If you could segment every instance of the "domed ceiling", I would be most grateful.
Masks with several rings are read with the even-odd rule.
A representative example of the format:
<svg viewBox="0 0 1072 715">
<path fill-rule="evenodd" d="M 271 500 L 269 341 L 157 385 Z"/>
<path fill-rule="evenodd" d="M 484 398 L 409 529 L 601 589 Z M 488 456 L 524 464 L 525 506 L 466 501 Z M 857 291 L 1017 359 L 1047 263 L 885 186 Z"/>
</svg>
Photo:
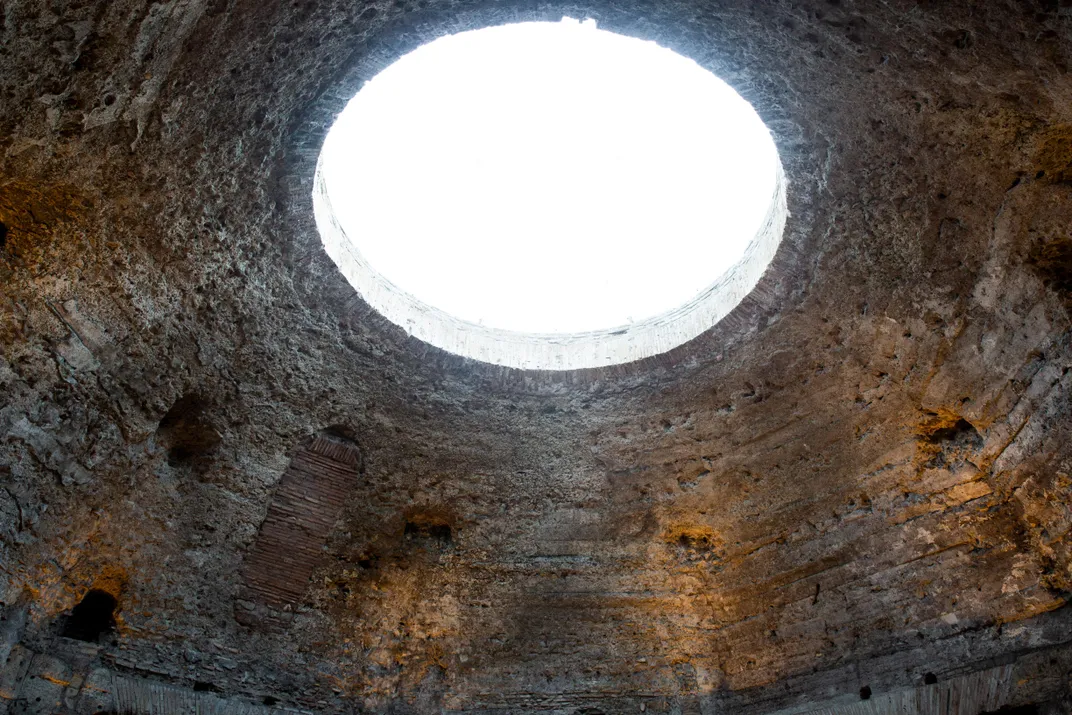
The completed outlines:
<svg viewBox="0 0 1072 715">
<path fill-rule="evenodd" d="M 1072 303 L 1072 9 L 1065 0 L 936 3 L 904 0 L 589 2 L 321 2 L 4 0 L 0 41 L 0 616 L 0 712 L 789 713 L 1068 713 L 1072 662 L 1072 553 L 1069 307 Z M 788 219 L 777 255 L 751 294 L 713 329 L 662 355 L 610 368 L 545 372 L 490 365 L 446 353 L 409 336 L 362 301 L 322 248 L 311 205 L 316 161 L 331 121 L 367 78 L 426 41 L 468 29 L 567 15 L 670 48 L 717 74 L 750 102 L 771 130 L 786 172 Z"/>
</svg>

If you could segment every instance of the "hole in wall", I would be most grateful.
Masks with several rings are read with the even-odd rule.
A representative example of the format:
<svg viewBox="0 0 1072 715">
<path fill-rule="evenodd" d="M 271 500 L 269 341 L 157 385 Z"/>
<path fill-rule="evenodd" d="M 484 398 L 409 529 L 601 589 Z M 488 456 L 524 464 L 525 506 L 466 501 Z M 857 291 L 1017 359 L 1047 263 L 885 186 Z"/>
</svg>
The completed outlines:
<svg viewBox="0 0 1072 715">
<path fill-rule="evenodd" d="M 452 541 L 453 535 L 451 527 L 446 524 L 435 524 L 407 521 L 404 528 L 404 536 L 408 539 L 426 539 L 438 541 L 444 544 L 448 544 Z"/>
<path fill-rule="evenodd" d="M 166 449 L 167 461 L 169 466 L 181 468 L 186 467 L 202 468 L 207 466 L 207 459 L 214 451 L 222 439 L 206 416 L 207 402 L 197 394 L 188 393 L 178 399 L 160 421 L 156 435 L 157 443 Z"/>
<path fill-rule="evenodd" d="M 327 427 L 320 432 L 320 434 L 357 444 L 357 432 L 351 427 L 344 424 L 335 424 Z"/>
<path fill-rule="evenodd" d="M 785 180 L 771 135 L 747 100 L 700 65 L 654 43 L 599 30 L 593 21 L 526 22 L 443 36 L 406 55 L 368 82 L 340 115 L 324 143 L 317 169 L 313 199 L 317 223 L 326 251 L 361 296 L 376 310 L 424 342 L 478 360 L 519 368 L 572 369 L 622 363 L 665 352 L 711 328 L 746 296 L 765 270 L 779 244 L 785 219 Z"/>
<path fill-rule="evenodd" d="M 867 685 L 861 687 L 859 692 L 861 700 L 868 700 L 872 697 L 872 692 L 871 688 Z"/>
<path fill-rule="evenodd" d="M 930 685 L 937 684 L 938 680 L 937 676 L 933 673 L 928 672 L 924 676 L 924 685 Z"/>
<path fill-rule="evenodd" d="M 957 418 L 950 424 L 936 427 L 926 435 L 927 440 L 933 444 L 976 449 L 982 446 L 982 439 L 975 427 L 963 418 Z"/>
<path fill-rule="evenodd" d="M 101 590 L 94 589 L 89 591 L 65 619 L 61 632 L 62 637 L 93 643 L 99 643 L 103 636 L 114 632 L 116 626 L 115 615 L 118 603 L 116 598 L 111 594 Z"/>
<path fill-rule="evenodd" d="M 922 463 L 929 468 L 949 468 L 975 460 L 984 443 L 983 437 L 973 425 L 955 412 L 944 410 L 926 413 L 920 427 L 919 451 Z"/>
<path fill-rule="evenodd" d="M 8 228 L 6 224 L 0 221 L 0 249 L 6 246 L 7 239 L 8 233 Z"/>
<path fill-rule="evenodd" d="M 1033 249 L 1028 261 L 1034 268 L 1047 286 L 1067 297 L 1072 295 L 1072 238 L 1061 237 L 1041 244 Z"/>
<path fill-rule="evenodd" d="M 403 528 L 403 541 L 421 547 L 445 548 L 452 544 L 455 535 L 451 520 L 442 514 L 425 512 L 412 512 L 406 517 Z"/>
</svg>

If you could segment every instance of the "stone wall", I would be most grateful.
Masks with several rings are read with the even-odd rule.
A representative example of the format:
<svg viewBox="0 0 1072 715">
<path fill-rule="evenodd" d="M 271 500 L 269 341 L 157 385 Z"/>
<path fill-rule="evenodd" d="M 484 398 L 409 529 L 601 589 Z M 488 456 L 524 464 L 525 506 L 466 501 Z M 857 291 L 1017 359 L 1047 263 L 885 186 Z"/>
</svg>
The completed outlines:
<svg viewBox="0 0 1072 715">
<path fill-rule="evenodd" d="M 903 702 L 896 693 L 1014 666 L 1010 706 L 1067 699 L 1068 592 L 1072 591 L 1069 308 L 1072 207 L 1072 11 L 1063 0 L 973 2 L 732 0 L 564 3 L 453 0 L 257 3 L 240 0 L 5 0 L 0 7 L 0 535 L 0 653 L 29 653 L 54 680 L 39 697 L 65 699 L 71 682 L 101 669 L 157 687 L 207 692 L 224 702 L 323 712 L 768 712 Z M 357 62 L 388 62 L 431 34 L 534 15 L 594 16 L 603 28 L 659 41 L 711 68 L 754 104 L 774 134 L 787 174 L 789 221 L 775 263 L 746 301 L 711 331 L 660 357 L 607 369 L 545 373 L 490 366 L 443 353 L 410 337 L 363 304 L 320 247 L 313 218 L 293 201 L 314 179 L 293 171 L 320 151 L 307 123 Z M 289 466 L 317 434 L 338 435 L 361 450 L 359 470 L 309 578 L 282 629 L 239 623 L 245 568 Z M 80 666 L 64 651 L 60 625 L 91 588 L 116 597 L 115 629 Z M 4 708 L 38 702 L 19 677 L 4 686 Z M 187 708 L 184 693 L 160 708 Z"/>
</svg>

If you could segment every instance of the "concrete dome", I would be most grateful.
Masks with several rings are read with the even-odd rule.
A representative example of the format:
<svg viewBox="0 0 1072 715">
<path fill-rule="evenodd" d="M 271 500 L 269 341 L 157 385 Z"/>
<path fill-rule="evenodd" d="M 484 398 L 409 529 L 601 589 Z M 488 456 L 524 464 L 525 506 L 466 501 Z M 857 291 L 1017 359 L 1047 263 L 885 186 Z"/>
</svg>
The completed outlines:
<svg viewBox="0 0 1072 715">
<path fill-rule="evenodd" d="M 3 277 L 0 430 L 0 712 L 799 713 L 1068 712 L 1072 593 L 1069 304 L 1072 263 L 1072 18 L 1065 2 L 514 2 L 450 1 L 245 3 L 219 0 L 72 2 L 5 2 L 0 40 L 0 271 Z M 467 29 L 565 16 L 595 18 L 601 28 L 660 43 L 712 70 L 752 103 L 773 134 L 785 169 L 790 221 L 770 267 L 745 299 L 713 328 L 665 354 L 613 367 L 545 372 L 489 365 L 446 353 L 411 337 L 362 302 L 321 246 L 310 200 L 322 138 L 362 78 L 433 38 Z"/>
</svg>

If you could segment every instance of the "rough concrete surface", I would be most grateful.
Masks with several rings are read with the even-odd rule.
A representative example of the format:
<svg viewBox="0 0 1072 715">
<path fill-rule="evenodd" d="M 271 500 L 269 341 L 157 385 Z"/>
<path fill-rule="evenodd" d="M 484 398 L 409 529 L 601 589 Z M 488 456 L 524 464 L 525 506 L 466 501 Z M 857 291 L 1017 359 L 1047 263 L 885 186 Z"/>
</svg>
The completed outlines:
<svg viewBox="0 0 1072 715">
<path fill-rule="evenodd" d="M 1072 642 L 1072 446 L 1069 310 L 1072 301 L 1072 5 L 1066 0 L 686 0 L 573 3 L 440 1 L 4 0 L 0 4 L 0 599 L 0 712 L 507 712 L 610 713 L 933 712 L 1011 706 L 1021 713 L 1068 713 Z M 597 18 L 601 27 L 661 42 L 709 67 L 751 100 L 774 134 L 788 176 L 790 221 L 774 264 L 748 300 L 710 332 L 656 359 L 599 371 L 536 373 L 477 364 L 425 346 L 368 310 L 324 254 L 312 223 L 311 171 L 331 117 L 371 72 L 438 33 L 563 13 Z M 298 525 L 334 519 L 318 559 L 305 543 L 296 573 L 313 573 L 299 598 L 250 599 L 247 563 L 269 510 L 291 498 L 276 485 L 312 458 L 314 438 L 339 444 L 359 471 L 348 497 L 294 507 Z M 92 643 L 70 637 L 87 591 L 116 599 L 115 626 Z M 280 539 L 279 563 L 298 559 Z"/>
</svg>

